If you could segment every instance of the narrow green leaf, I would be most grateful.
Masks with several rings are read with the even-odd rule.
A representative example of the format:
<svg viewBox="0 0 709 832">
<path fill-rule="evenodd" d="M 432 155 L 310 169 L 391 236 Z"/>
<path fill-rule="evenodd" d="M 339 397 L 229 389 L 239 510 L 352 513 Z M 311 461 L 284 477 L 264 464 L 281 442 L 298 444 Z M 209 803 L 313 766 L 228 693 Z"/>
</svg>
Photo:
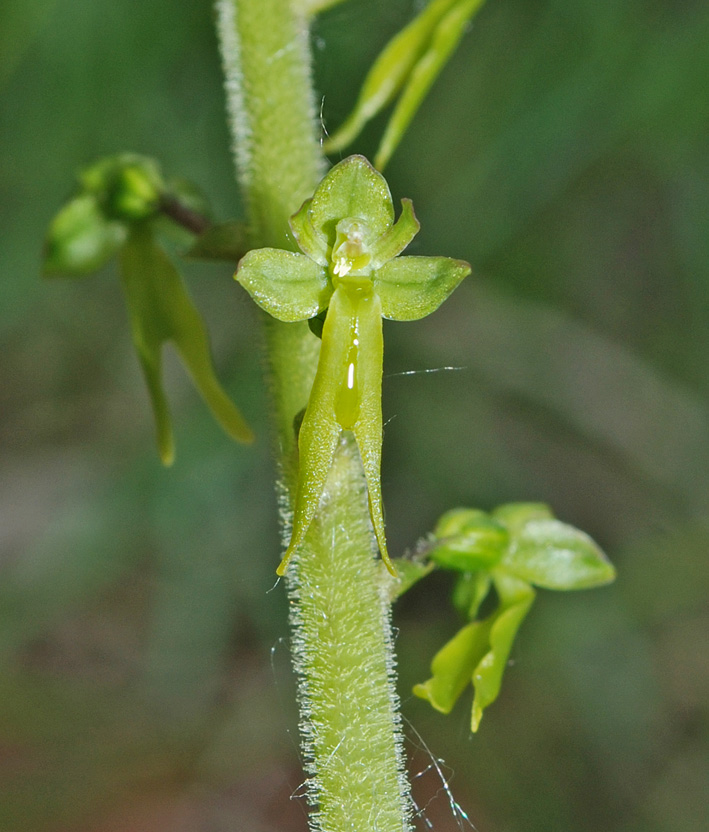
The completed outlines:
<svg viewBox="0 0 709 832">
<path fill-rule="evenodd" d="M 404 256 L 389 261 L 376 272 L 375 287 L 382 301 L 382 312 L 384 317 L 400 321 L 417 320 L 435 311 L 457 286 L 471 271 L 468 263 L 443 257 L 410 257 Z"/>
<path fill-rule="evenodd" d="M 366 222 L 372 239 L 377 239 L 386 233 L 394 223 L 394 212 L 393 203 L 387 182 L 364 156 L 354 155 L 346 158 L 331 169 L 318 186 L 308 209 L 308 215 L 314 228 L 326 238 L 331 247 L 335 241 L 337 223 L 346 218 L 360 218 Z"/>
<path fill-rule="evenodd" d="M 500 564 L 500 569 L 523 580 L 543 588 L 561 590 L 583 589 L 607 584 L 615 579 L 615 569 L 595 542 L 585 533 L 557 519 L 530 519 L 519 532 L 513 536 L 512 543 Z"/>
<path fill-rule="evenodd" d="M 503 676 L 508 660 L 512 645 L 521 624 L 532 605 L 536 594 L 529 585 L 513 578 L 495 574 L 494 583 L 500 599 L 500 607 L 485 623 L 489 624 L 489 650 L 483 655 L 472 673 L 472 678 L 475 694 L 472 708 L 471 727 L 473 733 L 477 731 L 485 708 L 495 701 L 499 693 Z"/>
<path fill-rule="evenodd" d="M 324 149 L 327 154 L 341 151 L 354 140 L 368 121 L 393 101 L 425 49 L 438 22 L 457 0 L 432 0 L 415 19 L 389 41 L 367 74 L 353 112 L 333 135 L 324 143 Z"/>
<path fill-rule="evenodd" d="M 431 666 L 432 677 L 424 683 L 415 685 L 413 689 L 414 695 L 427 700 L 437 710 L 445 714 L 449 713 L 464 690 L 470 684 L 474 671 L 488 651 L 490 632 L 494 619 L 488 619 L 482 622 L 473 622 L 462 628 L 433 658 Z"/>
<path fill-rule="evenodd" d="M 43 270 L 45 275 L 83 276 L 98 270 L 116 253 L 127 237 L 127 226 L 119 221 L 105 219 L 94 196 L 86 193 L 69 201 L 54 218 L 49 227 L 44 249 Z"/>
<path fill-rule="evenodd" d="M 388 123 L 375 157 L 375 166 L 382 171 L 388 162 L 425 97 L 460 41 L 470 19 L 485 0 L 463 0 L 454 5 L 438 22 L 434 31 L 428 48 L 411 69 L 404 88 Z"/>
<path fill-rule="evenodd" d="M 170 341 L 174 343 L 202 396 L 217 420 L 232 438 L 246 442 L 252 441 L 253 435 L 240 413 L 219 384 L 212 363 L 206 330 L 201 317 L 189 296 L 177 270 L 146 227 L 139 225 L 134 228 L 121 252 L 121 274 L 132 326 L 134 343 L 138 353 L 150 394 L 155 416 L 160 454 L 164 464 L 170 465 L 174 457 L 174 447 L 167 404 L 161 383 L 161 349 L 164 342 Z"/>
<path fill-rule="evenodd" d="M 211 226 L 199 236 L 185 254 L 186 257 L 211 260 L 227 261 L 237 263 L 246 253 L 248 249 L 247 237 L 245 223 L 238 221 L 229 221 Z"/>
<path fill-rule="evenodd" d="M 325 269 L 303 254 L 276 249 L 265 248 L 249 251 L 240 262 L 234 278 L 246 289 L 257 304 L 274 317 L 285 322 L 293 322 L 312 318 L 328 305 L 332 289 Z"/>
<path fill-rule="evenodd" d="M 434 532 L 437 543 L 429 554 L 430 559 L 439 566 L 463 572 L 471 572 L 492 567 L 500 560 L 509 543 L 509 535 L 506 529 L 483 511 L 471 509 L 456 509 L 446 513 L 439 521 Z"/>
</svg>

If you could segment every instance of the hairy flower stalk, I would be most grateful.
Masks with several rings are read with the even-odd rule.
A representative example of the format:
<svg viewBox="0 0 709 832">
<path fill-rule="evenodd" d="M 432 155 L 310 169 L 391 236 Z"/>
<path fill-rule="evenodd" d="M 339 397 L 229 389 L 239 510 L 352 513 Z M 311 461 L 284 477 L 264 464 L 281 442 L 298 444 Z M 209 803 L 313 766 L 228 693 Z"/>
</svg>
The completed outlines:
<svg viewBox="0 0 709 832">
<path fill-rule="evenodd" d="M 397 700 L 393 683 L 393 659 L 388 601 L 383 592 L 382 564 L 374 559 L 375 545 L 370 521 L 361 460 L 352 437 L 343 432 L 317 513 L 287 574 L 293 632 L 294 663 L 298 675 L 301 724 L 307 766 L 312 827 L 323 832 L 405 832 L 410 829 L 410 802 L 403 764 Z M 227 99 L 239 179 L 248 203 L 252 246 L 294 247 L 288 233 L 288 219 L 313 192 L 325 169 L 316 133 L 305 20 L 297 19 L 288 0 L 217 0 L 218 30 L 226 78 Z M 285 539 L 289 538 L 297 473 L 297 448 L 294 424 L 306 404 L 317 365 L 319 343 L 304 322 L 287 324 L 269 318 L 265 323 L 282 478 L 281 487 Z"/>
</svg>

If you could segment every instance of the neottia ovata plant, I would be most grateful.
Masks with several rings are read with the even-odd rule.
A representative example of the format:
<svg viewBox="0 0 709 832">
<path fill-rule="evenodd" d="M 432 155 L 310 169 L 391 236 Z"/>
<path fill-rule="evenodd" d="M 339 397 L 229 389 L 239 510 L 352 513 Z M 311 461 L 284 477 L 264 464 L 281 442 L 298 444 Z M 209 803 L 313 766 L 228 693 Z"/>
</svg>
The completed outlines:
<svg viewBox="0 0 709 832">
<path fill-rule="evenodd" d="M 161 377 L 161 350 L 168 341 L 176 347 L 201 394 L 228 435 L 247 443 L 254 435 L 217 380 L 210 357 L 205 326 L 160 238 L 167 223 L 190 234 L 190 256 L 239 262 L 235 277 L 263 311 L 278 456 L 285 551 L 277 571 L 284 576 L 290 600 L 294 665 L 298 676 L 302 734 L 314 828 L 327 832 L 404 832 L 411 829 L 412 810 L 403 756 L 390 624 L 391 602 L 436 568 L 457 573 L 453 602 L 466 624 L 432 659 L 431 678 L 413 691 L 446 714 L 469 685 L 474 688 L 471 729 L 477 731 L 484 709 L 496 699 L 515 635 L 535 599 L 535 587 L 567 591 L 611 582 L 615 571 L 589 536 L 557 520 L 547 506 L 535 503 L 506 504 L 489 511 L 463 507 L 448 511 L 408 558 L 392 558 L 387 548 L 381 484 L 383 318 L 410 322 L 434 312 L 471 270 L 467 263 L 445 257 L 402 255 L 420 227 L 408 199 L 396 219 L 389 187 L 381 174 L 425 95 L 459 41 L 482 0 L 433 0 L 387 45 L 366 78 L 352 114 L 324 146 L 332 154 L 352 145 L 369 119 L 394 104 L 373 165 L 361 155 L 351 155 L 328 169 L 317 131 L 309 69 L 308 24 L 314 14 L 338 0 L 218 0 L 218 27 L 238 176 L 249 211 L 244 221 L 213 223 L 204 198 L 192 184 L 164 178 L 156 161 L 125 152 L 95 163 L 80 173 L 78 193 L 59 211 L 49 230 L 44 264 L 48 275 L 86 275 L 117 255 L 135 346 L 154 410 L 159 453 L 165 465 L 174 459 L 174 443 Z"/>
</svg>

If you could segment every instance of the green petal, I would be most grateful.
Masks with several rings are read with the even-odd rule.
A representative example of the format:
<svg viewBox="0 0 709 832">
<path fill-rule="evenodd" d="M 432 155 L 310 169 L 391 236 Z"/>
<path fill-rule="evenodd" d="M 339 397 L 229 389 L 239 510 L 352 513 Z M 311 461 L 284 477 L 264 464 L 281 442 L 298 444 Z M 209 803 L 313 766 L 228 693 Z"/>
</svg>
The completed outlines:
<svg viewBox="0 0 709 832">
<path fill-rule="evenodd" d="M 430 553 L 429 558 L 441 567 L 466 572 L 473 572 L 480 569 L 488 569 L 496 564 L 501 558 L 509 543 L 509 534 L 507 530 L 483 511 L 471 509 L 456 509 L 446 513 L 439 521 L 434 532 L 437 543 Z"/>
<path fill-rule="evenodd" d="M 382 301 L 382 313 L 385 318 L 401 321 L 414 320 L 422 318 L 436 310 L 471 270 L 468 263 L 443 257 L 399 257 L 383 265 L 375 274 L 375 288 Z"/>
<path fill-rule="evenodd" d="M 372 265 L 375 269 L 379 268 L 387 262 L 397 256 L 408 246 L 420 229 L 420 225 L 414 213 L 412 200 L 404 198 L 402 202 L 402 213 L 392 228 L 382 237 L 378 241 L 372 249 Z"/>
<path fill-rule="evenodd" d="M 95 197 L 91 195 L 83 195 L 73 199 L 64 206 L 54 218 L 49 227 L 45 244 L 43 268 L 45 274 L 52 275 L 60 274 L 77 276 L 89 274 L 99 269 L 115 254 L 126 239 L 127 229 L 123 223 L 105 218 L 98 205 Z"/>
<path fill-rule="evenodd" d="M 327 307 L 332 289 L 325 270 L 306 255 L 275 249 L 265 248 L 250 251 L 240 262 L 235 277 L 263 309 L 277 319 L 286 322 L 292 322 L 309 319 Z"/>
<path fill-rule="evenodd" d="M 464 690 L 471 682 L 474 670 L 488 651 L 490 630 L 492 625 L 492 619 L 481 622 L 474 622 L 463 627 L 435 656 L 431 665 L 432 677 L 424 683 L 415 685 L 412 692 L 420 698 L 426 699 L 437 710 L 445 714 L 449 713 Z"/>
<path fill-rule="evenodd" d="M 347 158 L 333 167 L 321 182 L 316 190 L 309 208 L 309 217 L 313 227 L 327 239 L 329 246 L 335 244 L 336 226 L 339 221 L 346 218 L 359 218 L 365 220 L 370 230 L 372 239 L 377 239 L 386 233 L 394 223 L 394 210 L 391 195 L 386 181 L 363 156 L 355 155 Z"/>
<path fill-rule="evenodd" d="M 472 710 L 471 727 L 473 732 L 477 731 L 484 709 L 496 699 L 499 693 L 503 675 L 507 665 L 511 648 L 519 628 L 535 599 L 535 592 L 529 585 L 515 579 L 504 576 L 495 575 L 494 579 L 495 587 L 500 598 L 500 608 L 486 622 L 490 623 L 489 634 L 489 650 L 482 657 L 472 673 L 472 680 L 475 692 Z"/>
<path fill-rule="evenodd" d="M 315 229 L 310 218 L 310 207 L 312 203 L 312 198 L 305 201 L 299 210 L 290 218 L 289 223 L 292 232 L 301 251 L 321 266 L 328 266 L 329 247 L 327 239 L 322 232 Z"/>
<path fill-rule="evenodd" d="M 523 580 L 543 588 L 565 590 L 590 588 L 611 582 L 615 576 L 615 570 L 602 551 L 588 535 L 573 527 L 555 519 L 532 519 L 513 538 L 512 544 L 500 563 L 500 569 Z"/>
<path fill-rule="evenodd" d="M 154 410 L 161 458 L 166 465 L 172 462 L 174 451 L 169 415 L 161 381 L 161 349 L 165 341 L 173 341 L 203 398 L 217 420 L 231 437 L 246 442 L 252 441 L 253 436 L 240 413 L 219 384 L 212 364 L 206 330 L 202 318 L 189 297 L 179 274 L 163 250 L 158 246 L 149 230 L 138 225 L 131 233 L 120 255 L 121 274 L 132 325 L 134 344 L 139 355 Z"/>
<path fill-rule="evenodd" d="M 382 558 L 391 574 L 396 573 L 389 557 L 386 541 L 383 502 L 381 483 L 382 420 L 381 393 L 383 362 L 383 339 L 381 305 L 377 295 L 373 293 L 369 299 L 354 294 L 355 328 L 351 328 L 344 340 L 349 352 L 354 332 L 360 344 L 353 356 L 355 361 L 350 366 L 354 370 L 353 386 L 354 400 L 347 394 L 341 396 L 338 411 L 338 417 L 343 428 L 352 430 L 359 450 L 366 481 L 370 517 Z M 349 388 L 345 386 L 343 392 Z"/>
</svg>

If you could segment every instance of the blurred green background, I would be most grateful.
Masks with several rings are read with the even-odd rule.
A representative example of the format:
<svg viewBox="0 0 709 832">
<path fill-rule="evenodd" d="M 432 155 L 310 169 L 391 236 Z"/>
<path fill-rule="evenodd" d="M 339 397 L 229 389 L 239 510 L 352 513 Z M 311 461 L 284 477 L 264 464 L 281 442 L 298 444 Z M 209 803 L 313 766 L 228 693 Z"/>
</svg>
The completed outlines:
<svg viewBox="0 0 709 832">
<path fill-rule="evenodd" d="M 446 508 L 525 500 L 549 501 L 559 517 L 592 533 L 620 570 L 613 587 L 571 595 L 542 592 L 519 637 L 501 695 L 474 738 L 469 733 L 469 698 L 445 718 L 410 696 L 411 684 L 427 679 L 429 659 L 458 626 L 447 600 L 450 584 L 440 575 L 410 593 L 395 611 L 401 694 L 421 831 L 471 828 L 456 815 L 437 770 L 479 832 L 698 832 L 706 827 L 709 540 L 709 5 L 697 0 L 488 0 L 392 161 L 388 174 L 395 198 L 412 197 L 423 228 L 410 251 L 467 258 L 476 272 L 436 314 L 417 324 L 386 324 L 384 492 L 392 553 L 411 547 Z M 275 832 L 306 830 L 283 587 L 272 590 L 279 554 L 259 331 L 251 305 L 225 265 L 184 265 L 191 291 L 208 321 L 219 374 L 260 435 L 253 449 L 230 444 L 210 418 L 175 359 L 166 372 L 177 433 L 177 462 L 170 472 L 161 468 L 114 265 L 86 281 L 40 280 L 41 245 L 47 223 L 74 188 L 74 172 L 100 155 L 129 150 L 159 157 L 167 175 L 186 175 L 206 189 L 218 218 L 241 217 L 224 118 L 220 72 L 209 0 L 2 0 L 0 21 L 0 830 Z M 334 128 L 348 113 L 368 64 L 413 11 L 411 0 L 349 0 L 321 17 L 313 31 L 316 80 L 326 127 Z M 382 125 L 380 119 L 353 149 L 372 154 Z"/>
</svg>

